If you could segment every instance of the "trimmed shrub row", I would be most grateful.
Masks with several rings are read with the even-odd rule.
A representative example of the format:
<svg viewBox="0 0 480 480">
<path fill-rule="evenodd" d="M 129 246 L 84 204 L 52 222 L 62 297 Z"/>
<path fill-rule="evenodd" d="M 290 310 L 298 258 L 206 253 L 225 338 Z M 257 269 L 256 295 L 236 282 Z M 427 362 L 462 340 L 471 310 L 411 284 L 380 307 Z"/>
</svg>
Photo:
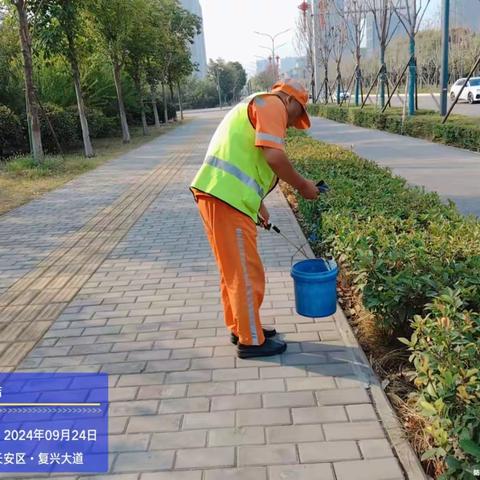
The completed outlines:
<svg viewBox="0 0 480 480">
<path fill-rule="evenodd" d="M 28 144 L 27 141 L 21 120 L 13 111 L 4 105 L 0 105 L 0 158 L 10 156 L 18 152 L 23 152 Z"/>
<path fill-rule="evenodd" d="M 43 146 L 46 153 L 58 153 L 57 143 L 52 132 L 52 127 L 62 150 L 67 151 L 81 147 L 82 143 L 82 136 L 80 122 L 78 115 L 77 108 L 73 106 L 66 109 L 52 104 L 44 104 L 40 116 Z M 4 158 L 29 151 L 29 145 L 26 116 L 20 117 L 7 107 L 0 104 L 0 158 Z M 88 108 L 87 113 L 91 138 L 101 138 L 112 137 L 122 135 L 118 118 L 107 117 L 100 109 Z M 169 120 L 176 117 L 176 108 L 172 105 L 168 105 Z M 160 121 L 164 121 L 163 107 L 160 103 L 159 108 Z M 149 124 L 153 124 L 153 113 L 149 111 L 147 117 Z M 130 125 L 138 125 L 140 119 L 131 117 Z"/>
<path fill-rule="evenodd" d="M 317 255 L 332 253 L 341 265 L 343 274 L 363 305 L 374 318 L 379 333 L 397 349 L 399 336 L 410 337 L 405 341 L 411 350 L 411 360 L 415 369 L 415 384 L 418 389 L 411 400 L 428 425 L 425 435 L 435 447 L 425 453 L 425 458 L 449 459 L 450 472 L 446 478 L 469 478 L 465 472 L 480 460 L 480 379 L 478 370 L 480 363 L 480 222 L 475 218 L 463 217 L 452 204 L 444 205 L 436 194 L 407 186 L 404 179 L 392 175 L 390 171 L 360 158 L 350 151 L 298 136 L 288 139 L 288 153 L 298 169 L 309 178 L 325 180 L 331 187 L 331 193 L 312 203 L 297 197 L 299 219 Z"/>
<path fill-rule="evenodd" d="M 419 111 L 414 117 L 407 117 L 403 123 L 401 109 L 391 109 L 382 114 L 380 110 L 370 107 L 342 107 L 335 105 L 308 105 L 310 114 L 327 118 L 342 123 L 349 123 L 359 126 L 387 131 L 393 133 L 411 136 L 466 149 L 474 151 L 480 151 L 480 123 L 476 119 L 463 116 L 452 116 L 445 124 L 441 124 L 441 117 L 434 112 L 426 111 Z"/>
</svg>

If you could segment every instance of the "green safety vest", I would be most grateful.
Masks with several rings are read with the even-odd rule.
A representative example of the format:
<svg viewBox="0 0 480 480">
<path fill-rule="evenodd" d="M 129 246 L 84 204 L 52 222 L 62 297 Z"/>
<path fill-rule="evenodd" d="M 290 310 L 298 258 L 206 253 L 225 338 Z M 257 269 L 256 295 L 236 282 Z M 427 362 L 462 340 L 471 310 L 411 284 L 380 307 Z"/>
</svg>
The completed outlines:
<svg viewBox="0 0 480 480">
<path fill-rule="evenodd" d="M 258 222 L 258 212 L 263 199 L 275 184 L 277 177 L 268 164 L 266 160 L 262 149 L 255 146 L 256 132 L 249 119 L 248 112 L 249 103 L 257 97 L 268 93 L 258 93 L 249 97 L 231 110 L 220 124 L 211 141 L 204 161 L 193 181 L 191 187 L 220 199 Z"/>
</svg>

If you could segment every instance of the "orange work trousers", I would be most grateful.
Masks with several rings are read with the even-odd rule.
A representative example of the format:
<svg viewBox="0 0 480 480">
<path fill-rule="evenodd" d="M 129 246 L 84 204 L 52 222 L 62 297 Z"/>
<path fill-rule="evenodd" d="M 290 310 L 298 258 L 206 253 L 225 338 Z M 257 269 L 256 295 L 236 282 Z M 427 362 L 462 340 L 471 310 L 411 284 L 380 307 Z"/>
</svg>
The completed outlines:
<svg viewBox="0 0 480 480">
<path fill-rule="evenodd" d="M 246 345 L 262 345 L 265 340 L 260 319 L 259 311 L 264 298 L 265 288 L 265 275 L 263 265 L 257 249 L 257 231 L 256 226 L 252 219 L 225 203 L 211 196 L 199 193 L 195 196 L 207 236 L 214 254 L 220 275 L 220 285 L 226 327 L 239 338 L 239 343 Z"/>
</svg>

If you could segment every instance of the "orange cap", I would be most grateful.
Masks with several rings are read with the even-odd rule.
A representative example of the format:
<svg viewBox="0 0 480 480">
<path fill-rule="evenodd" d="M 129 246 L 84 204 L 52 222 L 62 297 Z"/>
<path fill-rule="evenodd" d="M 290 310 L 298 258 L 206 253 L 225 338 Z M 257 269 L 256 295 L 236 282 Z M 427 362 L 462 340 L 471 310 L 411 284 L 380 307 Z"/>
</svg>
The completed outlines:
<svg viewBox="0 0 480 480">
<path fill-rule="evenodd" d="M 299 129 L 306 129 L 310 128 L 311 124 L 306 108 L 308 102 L 309 96 L 308 92 L 304 86 L 298 81 L 294 79 L 287 79 L 277 82 L 272 88 L 272 92 L 282 92 L 295 98 L 300 105 L 301 105 L 303 109 L 303 113 L 296 122 L 295 127 Z"/>
</svg>

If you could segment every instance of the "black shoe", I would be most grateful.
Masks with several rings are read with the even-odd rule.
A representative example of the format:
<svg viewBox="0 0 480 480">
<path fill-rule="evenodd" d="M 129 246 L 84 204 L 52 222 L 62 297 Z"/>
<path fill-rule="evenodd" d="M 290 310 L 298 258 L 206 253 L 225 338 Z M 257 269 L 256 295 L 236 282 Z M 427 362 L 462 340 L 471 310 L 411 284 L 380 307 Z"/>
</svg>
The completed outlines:
<svg viewBox="0 0 480 480">
<path fill-rule="evenodd" d="M 285 352 L 287 348 L 287 344 L 285 342 L 271 339 L 272 338 L 267 338 L 263 344 L 259 346 L 250 346 L 238 344 L 237 349 L 237 353 L 238 357 L 244 359 L 256 357 L 264 357 L 277 355 L 281 354 Z"/>
<path fill-rule="evenodd" d="M 274 337 L 277 333 L 275 329 L 268 330 L 266 329 L 262 329 L 263 331 L 263 333 L 266 339 Z M 239 339 L 235 334 L 231 333 L 231 343 L 237 346 Z"/>
</svg>

